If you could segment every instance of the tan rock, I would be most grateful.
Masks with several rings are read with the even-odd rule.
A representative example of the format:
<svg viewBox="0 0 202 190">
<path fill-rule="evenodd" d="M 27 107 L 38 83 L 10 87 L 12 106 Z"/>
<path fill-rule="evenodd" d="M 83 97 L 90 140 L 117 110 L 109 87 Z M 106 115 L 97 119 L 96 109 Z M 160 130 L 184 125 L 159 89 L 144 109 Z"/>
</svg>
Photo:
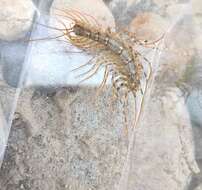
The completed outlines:
<svg viewBox="0 0 202 190">
<path fill-rule="evenodd" d="M 192 10 L 194 14 L 202 14 L 202 1 L 200 0 L 192 0 L 191 2 L 192 6 Z"/>
<path fill-rule="evenodd" d="M 193 17 L 193 19 L 197 26 L 198 26 L 202 27 L 202 1 L 198 0 L 193 0 L 191 1 L 192 5 Z"/>
<path fill-rule="evenodd" d="M 168 1 L 162 0 L 153 0 L 154 3 L 160 7 L 164 7 L 171 4 L 176 4 L 176 1 L 178 0 L 166 0 Z"/>
<path fill-rule="evenodd" d="M 34 15 L 35 8 L 31 0 L 14 1 L 12 0 L 1 0 L 0 3 L 0 29 L 1 27 L 0 34 L 0 39 L 9 41 L 18 39 L 24 36 L 25 34 L 29 29 L 32 23 L 33 13 Z"/>
<path fill-rule="evenodd" d="M 130 24 L 129 29 L 130 27 L 130 31 L 136 34 L 138 38 L 146 40 L 155 40 L 157 39 L 165 33 L 169 25 L 167 21 L 162 17 L 154 13 L 150 12 L 143 12 L 145 13 L 141 13 L 134 18 Z"/>
<path fill-rule="evenodd" d="M 193 140 L 189 115 L 184 100 L 180 94 L 179 89 L 172 89 L 164 89 L 163 96 L 156 96 L 156 89 L 155 89 L 146 109 L 139 122 L 139 127 L 134 136 L 135 141 L 131 141 L 131 151 L 129 155 L 129 160 L 128 165 L 125 165 L 126 168 L 124 178 L 122 178 L 119 189 L 136 190 L 140 189 L 159 190 L 183 190 L 186 186 L 190 178 L 190 174 L 200 172 L 194 158 Z"/>
<path fill-rule="evenodd" d="M 136 3 L 140 1 L 138 0 L 127 0 L 127 7 L 131 6 L 132 4 L 136 2 Z"/>
<path fill-rule="evenodd" d="M 89 14 L 89 15 L 94 17 L 98 22 L 100 24 L 105 28 L 109 27 L 113 28 L 115 25 L 114 19 L 112 14 L 108 8 L 104 3 L 102 0 L 84 0 L 86 1 L 80 0 L 75 0 L 77 1 L 71 0 L 56 0 L 53 3 L 52 8 L 52 12 L 53 16 L 55 11 L 54 8 L 54 7 L 65 10 L 65 8 L 73 8 L 85 13 Z M 93 20 L 91 23 L 93 24 Z"/>
<path fill-rule="evenodd" d="M 199 52 L 202 52 L 202 35 L 200 34 L 196 35 L 196 38 L 194 39 L 194 43 L 196 47 Z"/>
<path fill-rule="evenodd" d="M 199 186 L 194 189 L 195 190 L 202 190 L 202 184 L 199 185 Z"/>
</svg>

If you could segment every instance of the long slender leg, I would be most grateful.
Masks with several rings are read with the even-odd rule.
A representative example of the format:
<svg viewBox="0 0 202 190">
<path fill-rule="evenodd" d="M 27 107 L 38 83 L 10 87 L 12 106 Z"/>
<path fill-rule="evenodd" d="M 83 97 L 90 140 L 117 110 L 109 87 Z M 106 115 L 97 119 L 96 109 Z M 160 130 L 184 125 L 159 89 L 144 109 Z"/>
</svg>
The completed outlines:
<svg viewBox="0 0 202 190">
<path fill-rule="evenodd" d="M 76 21 L 80 21 L 81 23 L 90 25 L 91 27 L 91 23 L 89 19 L 90 18 L 85 17 L 87 16 L 91 18 L 94 22 L 97 25 L 95 26 L 99 26 L 97 20 L 96 22 L 95 18 L 85 13 L 81 13 L 80 11 L 73 9 L 69 9 L 63 10 L 55 8 L 57 10 L 65 14 L 66 15 L 61 15 L 59 16 L 64 16 L 64 17 L 66 16 L 72 18 L 72 20 Z"/>
<path fill-rule="evenodd" d="M 85 23 L 85 19 L 84 19 L 79 16 L 75 14 L 73 14 L 73 12 L 69 10 L 64 10 L 53 7 L 55 8 L 52 8 L 62 13 L 63 14 L 65 15 L 57 14 L 56 15 L 58 16 L 65 17 L 70 19 L 74 21 L 79 21 L 79 20 L 83 23 Z"/>
<path fill-rule="evenodd" d="M 78 46 L 80 48 L 87 49 L 85 50 L 90 49 L 97 47 L 98 49 L 99 47 L 100 46 L 102 47 L 103 45 L 98 45 L 98 43 L 92 40 L 85 37 L 81 37 L 77 36 L 75 37 L 70 37 L 71 40 L 73 45 Z"/>
<path fill-rule="evenodd" d="M 79 78 L 90 73 L 91 72 L 96 68 L 98 68 L 96 67 L 100 64 L 96 63 L 98 64 L 95 64 L 87 71 L 76 76 L 76 78 Z"/>
<path fill-rule="evenodd" d="M 128 105 L 128 95 L 126 92 L 123 98 L 123 110 L 124 120 L 125 128 L 124 126 L 125 132 L 125 133 L 128 137 L 128 116 L 127 118 L 128 114 L 128 109 L 127 111 Z"/>
<path fill-rule="evenodd" d="M 28 40 L 24 40 L 28 42 L 39 41 L 50 40 L 54 40 L 58 38 L 60 38 L 64 36 L 64 35 L 65 34 L 54 37 L 40 38 L 32 39 Z"/>
<path fill-rule="evenodd" d="M 70 71 L 73 72 L 82 68 L 90 64 L 93 60 L 94 58 L 95 60 L 95 56 L 92 58 L 86 63 Z"/>
<path fill-rule="evenodd" d="M 100 27 L 100 25 L 96 19 L 92 16 L 84 12 L 80 12 L 82 11 L 75 9 L 77 8 L 70 8 L 66 10 L 58 10 L 60 11 L 66 14 L 67 14 L 67 11 L 77 13 L 78 16 L 79 14 L 81 18 L 82 17 L 84 19 L 90 24 L 90 21 L 93 21 L 97 27 Z M 85 17 L 86 16 L 88 17 Z"/>
<path fill-rule="evenodd" d="M 97 66 L 97 67 L 94 72 L 79 82 L 79 84 L 85 81 L 86 80 L 90 79 L 91 77 L 97 73 L 100 68 L 101 65 L 100 64 L 96 64 Z"/>
<path fill-rule="evenodd" d="M 58 28 L 50 26 L 36 22 L 36 24 L 44 27 L 47 28 L 59 31 L 66 31 L 67 28 L 65 27 L 64 29 L 60 28 Z"/>
<path fill-rule="evenodd" d="M 108 66 L 105 66 L 105 70 L 103 80 L 99 87 L 98 88 L 96 93 L 96 97 L 99 95 L 105 86 L 109 75 Z"/>
<path fill-rule="evenodd" d="M 56 16 L 66 18 L 70 20 L 75 22 L 77 19 L 78 21 L 78 19 L 70 15 L 64 15 L 56 13 L 54 13 Z"/>
<path fill-rule="evenodd" d="M 79 47 L 81 48 L 90 49 L 94 48 L 95 49 L 104 49 L 105 47 L 104 45 L 90 39 L 85 37 L 77 36 L 75 37 L 71 37 L 71 39 L 74 45 Z"/>
<path fill-rule="evenodd" d="M 141 55 L 141 52 L 140 54 L 137 50 L 135 53 L 136 53 L 145 60 L 148 64 L 149 68 L 147 80 L 149 80 L 152 73 L 152 65 L 150 61 L 145 57 Z"/>
<path fill-rule="evenodd" d="M 86 13 L 82 13 L 78 10 L 74 10 L 76 9 L 72 10 L 78 12 L 82 17 L 83 14 L 86 15 L 86 16 L 91 18 L 93 20 L 91 21 L 95 21 L 94 22 L 97 27 L 100 27 L 100 25 L 96 19 L 92 16 Z"/>
<path fill-rule="evenodd" d="M 113 98 L 114 100 L 118 98 L 118 94 L 116 89 L 115 82 L 114 75 L 112 75 L 112 80 L 113 94 Z"/>
</svg>

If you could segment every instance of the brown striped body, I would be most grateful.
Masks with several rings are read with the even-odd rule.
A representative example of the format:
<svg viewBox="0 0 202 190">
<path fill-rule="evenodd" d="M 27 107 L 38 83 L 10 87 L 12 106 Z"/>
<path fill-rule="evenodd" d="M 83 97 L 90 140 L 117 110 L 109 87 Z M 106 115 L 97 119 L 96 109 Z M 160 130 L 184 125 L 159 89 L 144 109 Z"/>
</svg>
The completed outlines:
<svg viewBox="0 0 202 190">
<path fill-rule="evenodd" d="M 91 27 L 85 27 L 84 25 L 80 25 L 76 24 L 73 28 L 73 32 L 77 36 L 72 38 L 70 35 L 71 42 L 77 46 L 77 43 L 73 40 L 78 38 L 76 37 L 83 37 L 84 39 L 88 39 L 102 45 L 104 49 L 110 51 L 115 62 L 111 64 L 111 69 L 114 81 L 114 85 L 117 90 L 118 91 L 119 91 L 125 87 L 124 91 L 128 91 L 125 93 L 131 92 L 135 93 L 139 90 L 141 74 L 142 74 L 142 67 L 139 60 L 138 54 L 135 53 L 131 47 L 124 43 L 125 42 L 112 33 L 107 31 L 105 32 L 101 32 Z M 79 48 L 83 48 L 81 44 Z M 84 47 L 85 49 L 85 44 Z"/>
</svg>

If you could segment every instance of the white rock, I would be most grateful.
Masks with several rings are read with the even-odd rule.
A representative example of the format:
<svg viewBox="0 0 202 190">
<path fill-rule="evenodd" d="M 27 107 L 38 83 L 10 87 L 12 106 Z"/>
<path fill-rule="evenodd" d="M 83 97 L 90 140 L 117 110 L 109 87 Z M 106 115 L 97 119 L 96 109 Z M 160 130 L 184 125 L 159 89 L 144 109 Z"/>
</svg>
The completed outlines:
<svg viewBox="0 0 202 190">
<path fill-rule="evenodd" d="M 35 8 L 34 5 L 31 0 L 14 1 L 12 0 L 1 0 L 0 3 L 0 29 L 1 27 L 0 34 L 0 39 L 9 41 L 18 39 L 24 36 L 25 34 L 29 29 L 32 23 L 32 20 Z"/>
</svg>

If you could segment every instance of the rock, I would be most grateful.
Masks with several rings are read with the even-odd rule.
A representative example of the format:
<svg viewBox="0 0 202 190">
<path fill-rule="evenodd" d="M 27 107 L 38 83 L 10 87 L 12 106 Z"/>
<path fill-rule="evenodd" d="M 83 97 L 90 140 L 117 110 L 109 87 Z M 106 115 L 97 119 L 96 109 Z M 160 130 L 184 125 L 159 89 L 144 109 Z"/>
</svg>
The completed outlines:
<svg viewBox="0 0 202 190">
<path fill-rule="evenodd" d="M 200 185 L 193 190 L 202 190 L 202 184 Z"/>
<path fill-rule="evenodd" d="M 194 14 L 201 14 L 202 12 L 202 2 L 199 0 L 192 0 L 191 2 L 192 6 L 192 10 Z"/>
<path fill-rule="evenodd" d="M 202 37 L 201 33 L 196 33 L 196 38 L 194 39 L 194 43 L 196 47 L 196 48 L 199 53 L 202 52 Z M 201 30 L 202 32 L 202 27 Z M 200 32 L 199 30 L 198 32 Z"/>
<path fill-rule="evenodd" d="M 8 84 L 13 87 L 18 87 L 20 76 L 21 78 L 21 72 L 23 67 L 25 55 L 26 53 L 27 45 L 26 43 L 18 42 L 7 42 L 9 43 L 5 43 L 2 47 L 2 55 L 1 60 L 2 64 L 3 78 L 6 82 Z"/>
<path fill-rule="evenodd" d="M 138 2 L 137 0 L 127 0 L 127 7 L 131 6 L 133 3 Z"/>
<path fill-rule="evenodd" d="M 202 11 L 202 2 L 199 0 L 193 0 L 191 1 L 192 5 L 193 17 L 194 23 L 195 21 L 196 26 L 202 28 L 202 13 L 201 15 Z"/>
<path fill-rule="evenodd" d="M 95 4 L 95 1 L 93 0 L 88 0 L 84 1 L 80 0 L 73 1 L 75 0 L 54 0 L 52 7 L 53 7 L 52 12 L 53 16 L 54 14 L 54 7 L 65 10 L 65 8 L 76 8 L 76 9 L 81 11 L 81 13 L 83 12 L 88 14 L 92 16 L 100 23 L 103 28 L 107 28 L 109 27 L 114 28 L 115 26 L 115 24 L 113 16 L 108 8 L 104 3 L 102 0 L 97 0 Z M 94 23 L 92 22 L 91 22 L 92 24 Z M 94 6 L 89 6 L 92 5 Z"/>
<path fill-rule="evenodd" d="M 30 28 L 35 10 L 35 8 L 31 0 L 18 1 L 8 0 L 1 0 L 0 3 L 0 29 L 1 27 L 0 34 L 0 39 L 9 41 L 18 39 L 24 37 L 26 33 Z"/>
<path fill-rule="evenodd" d="M 120 27 L 128 28 L 129 23 L 139 14 L 145 12 L 150 12 L 154 9 L 154 5 L 151 0 L 143 1 L 136 0 L 124 1 L 115 0 L 111 2 L 109 6 L 113 13 L 113 14 L 115 17 L 117 25 Z"/>
<path fill-rule="evenodd" d="M 177 4 L 176 0 L 170 0 L 166 1 L 162 0 L 153 0 L 153 1 L 158 7 L 165 8 L 165 7 L 170 5 Z"/>
<path fill-rule="evenodd" d="M 187 15 L 192 14 L 190 4 L 186 3 L 181 3 L 183 4 L 172 4 L 168 6 L 167 5 L 165 11 L 167 15 L 166 15 L 172 22 L 173 23 L 177 22 L 178 20 L 183 18 L 183 17 Z"/>
<path fill-rule="evenodd" d="M 157 39 L 165 33 L 167 28 L 169 27 L 169 25 L 168 21 L 159 15 L 151 12 L 144 12 L 139 14 L 132 20 L 132 21 L 129 26 L 131 32 L 135 33 L 135 34 L 137 37 L 138 38 L 146 40 L 155 40 Z"/>
<path fill-rule="evenodd" d="M 134 190 L 135 189 L 164 190 L 184 190 L 189 182 L 191 174 L 199 172 L 194 155 L 194 147 L 190 120 L 183 97 L 178 89 L 164 89 L 161 95 L 157 95 L 156 89 L 154 88 L 151 99 L 149 101 L 140 120 L 138 128 L 134 136 L 134 140 L 130 143 L 131 151 L 129 155 L 130 160 L 126 166 L 125 174 L 122 179 L 120 189 Z"/>
<path fill-rule="evenodd" d="M 108 92 L 102 96 L 97 97 L 96 104 L 92 103 L 92 99 L 95 89 L 80 89 L 76 92 L 68 88 L 62 88 L 50 95 L 46 93 L 34 96 L 36 89 L 24 89 L 19 99 L 17 111 L 19 113 L 13 122 L 12 130 L 9 139 L 8 148 L 5 155 L 5 159 L 0 172 L 0 180 L 1 190 L 5 190 L 12 186 L 23 183 L 25 187 L 31 186 L 32 189 L 41 189 L 48 190 L 53 188 L 58 189 L 85 190 L 95 190 L 114 189 L 114 185 L 118 183 L 122 166 L 125 158 L 126 150 L 126 135 L 123 128 L 123 120 L 121 110 L 119 110 L 117 104 L 109 105 L 110 99 Z M 17 171 L 22 171 L 22 175 Z M 12 175 L 14 177 L 8 181 Z M 104 112 L 99 110 L 105 110 Z"/>
</svg>

